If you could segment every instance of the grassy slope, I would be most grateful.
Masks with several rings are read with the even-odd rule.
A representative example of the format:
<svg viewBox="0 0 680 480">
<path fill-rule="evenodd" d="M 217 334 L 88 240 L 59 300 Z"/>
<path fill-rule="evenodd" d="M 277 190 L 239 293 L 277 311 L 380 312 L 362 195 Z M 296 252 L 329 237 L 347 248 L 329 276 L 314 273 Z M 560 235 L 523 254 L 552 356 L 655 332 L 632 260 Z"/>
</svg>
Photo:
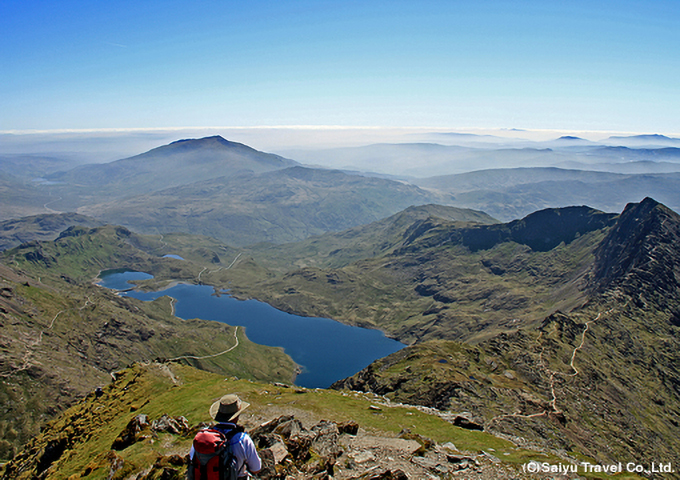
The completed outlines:
<svg viewBox="0 0 680 480">
<path fill-rule="evenodd" d="M 49 424 L 5 470 L 5 477 L 17 480 L 32 478 L 38 473 L 38 459 L 45 458 L 45 447 L 59 445 L 63 451 L 52 457 L 53 463 L 44 462 L 41 471 L 46 471 L 49 479 L 81 478 L 98 479 L 111 478 L 112 458 L 117 458 L 121 467 L 113 478 L 122 479 L 148 468 L 161 457 L 176 454 L 183 456 L 188 452 L 192 436 L 161 434 L 155 439 L 149 439 L 117 452 L 111 452 L 111 444 L 133 416 L 144 413 L 153 421 L 163 414 L 186 417 L 191 426 L 209 420 L 207 410 L 212 401 L 227 392 L 236 393 L 252 405 L 241 420 L 251 427 L 284 413 L 338 422 L 352 420 L 375 435 L 394 436 L 405 428 L 441 443 L 452 442 L 462 451 L 478 452 L 492 450 L 502 457 L 504 462 L 518 464 L 533 460 L 558 462 L 555 457 L 515 447 L 512 443 L 485 433 L 458 428 L 439 418 L 408 407 L 381 408 L 380 412 L 369 408 L 376 400 L 374 396 L 321 390 L 294 390 L 240 380 L 230 379 L 175 364 L 136 365 L 120 373 L 101 398 L 91 395 Z M 24 470 L 18 472 L 18 465 L 24 465 Z"/>
<path fill-rule="evenodd" d="M 0 222 L 0 250 L 16 247 L 22 243 L 35 240 L 54 240 L 64 230 L 73 225 L 79 225 L 89 227 L 103 225 L 101 222 L 94 219 L 73 213 L 66 213 L 64 214 L 48 214 L 36 215 Z"/>
<path fill-rule="evenodd" d="M 100 269 L 111 267 L 130 267 L 169 275 L 175 278 L 195 279 L 202 269 L 200 265 L 152 256 L 133 246 L 158 240 L 134 236 L 124 229 L 105 227 L 93 230 L 91 235 L 79 230 L 54 242 L 36 243 L 6 252 L 0 266 L 2 294 L 0 298 L 0 318 L 2 330 L 2 399 L 7 408 L 3 411 L 0 426 L 3 441 L 0 445 L 0 454 L 5 458 L 37 431 L 40 424 L 85 393 L 110 381 L 110 372 L 136 361 L 170 358 L 188 355 L 201 357 L 225 351 L 235 344 L 235 329 L 222 323 L 197 320 L 184 321 L 172 316 L 171 299 L 166 296 L 149 303 L 121 297 L 90 282 Z M 280 349 L 254 345 L 238 330 L 239 346 L 232 352 L 210 358 L 185 360 L 201 368 L 254 379 L 291 382 L 295 365 Z"/>
<path fill-rule="evenodd" d="M 670 326 L 663 312 L 642 312 L 614 303 L 593 305 L 569 316 L 555 314 L 538 329 L 525 329 L 496 337 L 473 346 L 457 342 L 436 340 L 420 343 L 376 362 L 350 379 L 337 383 L 338 387 L 351 388 L 386 395 L 394 401 L 427 405 L 456 412 L 470 411 L 486 429 L 523 439 L 541 448 L 553 448 L 576 456 L 585 455 L 604 463 L 616 461 L 629 462 L 675 461 L 678 445 L 677 413 L 679 409 L 676 383 L 680 378 L 677 338 L 678 328 Z"/>
<path fill-rule="evenodd" d="M 202 272 L 203 279 L 245 295 L 253 291 L 261 299 L 274 291 L 281 307 L 352 321 L 378 324 L 418 338 L 464 338 L 478 342 L 477 347 L 443 344 L 430 355 L 427 342 L 403 352 L 425 352 L 423 366 L 409 372 L 401 357 L 387 361 L 376 386 L 412 402 L 429 398 L 439 406 L 473 411 L 493 428 L 607 461 L 632 451 L 665 455 L 674 448 L 677 428 L 671 419 L 677 410 L 673 389 L 678 376 L 673 366 L 679 364 L 672 339 L 677 337 L 664 309 L 639 310 L 649 300 L 633 299 L 634 308 L 626 311 L 626 296 L 616 294 L 564 318 L 558 315 L 537 330 L 546 314 L 559 309 L 570 311 L 585 302 L 586 275 L 595 258 L 595 248 L 611 229 L 596 229 L 588 233 L 566 236 L 567 241 L 540 252 L 516 241 L 502 241 L 489 249 L 477 249 L 469 239 L 479 241 L 478 229 L 494 229 L 495 237 L 531 241 L 532 235 L 515 237 L 527 223 L 514 230 L 506 226 L 463 228 L 439 219 L 430 218 L 415 222 L 397 248 L 379 258 L 362 260 L 334 270 L 306 268 L 283 276 L 273 276 L 240 251 L 224 250 L 235 255 L 234 261 L 213 264 L 215 268 L 197 271 L 201 266 L 180 262 L 170 263 L 188 278 Z M 166 240 L 191 254 L 189 237 L 134 237 L 149 251 L 170 248 Z M 587 339 L 577 358 L 584 363 L 581 375 L 573 376 L 569 360 L 582 338 Z M 206 260 L 220 248 L 206 239 L 195 258 Z M 173 271 L 161 266 L 164 261 L 146 259 L 148 267 L 169 275 Z M 585 323 L 608 311 L 584 336 Z M 461 397 L 436 395 L 451 392 L 447 388 L 466 394 Z M 673 262 L 666 253 L 652 264 Z M 666 216 L 656 223 L 671 225 Z M 646 293 L 658 296 L 657 287 Z M 467 383 L 468 377 L 483 379 Z M 673 238 L 662 232 L 659 238 Z"/>
<path fill-rule="evenodd" d="M 471 224 L 493 224 L 498 222 L 484 213 L 472 210 L 430 204 L 419 206 L 412 206 L 396 214 L 384 219 L 337 233 L 330 233 L 309 238 L 302 241 L 282 245 L 260 244 L 249 247 L 248 251 L 262 264 L 274 272 L 285 273 L 296 269 L 309 267 L 320 268 L 339 268 L 356 261 L 386 254 L 403 244 L 406 233 L 414 223 L 433 217 L 462 225 Z"/>
<path fill-rule="evenodd" d="M 679 262 L 680 216 L 650 199 L 628 206 L 603 238 L 587 251 L 592 259 L 590 271 L 582 277 L 588 301 L 565 314 L 555 313 L 536 326 L 526 325 L 479 342 L 475 347 L 454 343 L 424 342 L 379 361 L 341 385 L 387 394 L 396 399 L 475 413 L 488 428 L 525 438 L 537 443 L 592 456 L 602 461 L 672 461 L 677 455 L 680 432 L 677 417 L 679 411 L 680 360 L 678 340 L 680 331 L 680 278 L 677 274 Z M 494 260 L 494 268 L 502 269 L 504 263 Z M 578 245 L 584 235 L 570 245 Z"/>
</svg>

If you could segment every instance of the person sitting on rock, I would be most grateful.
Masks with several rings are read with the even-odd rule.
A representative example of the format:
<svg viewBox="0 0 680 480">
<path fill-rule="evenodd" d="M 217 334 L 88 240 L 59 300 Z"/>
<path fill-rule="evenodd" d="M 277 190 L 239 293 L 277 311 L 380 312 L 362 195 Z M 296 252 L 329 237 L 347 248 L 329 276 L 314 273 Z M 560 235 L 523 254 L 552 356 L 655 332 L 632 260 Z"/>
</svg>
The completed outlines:
<svg viewBox="0 0 680 480">
<path fill-rule="evenodd" d="M 209 412 L 211 417 L 218 423 L 214 426 L 198 432 L 190 451 L 190 464 L 187 479 L 192 480 L 196 479 L 205 480 L 211 480 L 218 470 L 217 463 L 223 463 L 216 459 L 201 467 L 201 455 L 206 462 L 211 452 L 205 453 L 205 449 L 207 445 L 215 446 L 226 440 L 228 444 L 227 451 L 233 455 L 233 464 L 231 469 L 235 471 L 238 479 L 250 478 L 250 473 L 256 474 L 262 469 L 262 464 L 253 441 L 243 427 L 238 425 L 239 415 L 250 405 L 233 394 L 229 394 L 222 397 L 211 405 Z"/>
</svg>

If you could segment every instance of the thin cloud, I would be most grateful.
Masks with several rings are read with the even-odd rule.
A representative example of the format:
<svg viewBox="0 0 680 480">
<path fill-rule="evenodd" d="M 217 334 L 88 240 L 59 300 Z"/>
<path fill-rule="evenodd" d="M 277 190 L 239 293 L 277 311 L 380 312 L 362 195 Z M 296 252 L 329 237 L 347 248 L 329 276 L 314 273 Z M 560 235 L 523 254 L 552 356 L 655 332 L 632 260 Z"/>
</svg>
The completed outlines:
<svg viewBox="0 0 680 480">
<path fill-rule="evenodd" d="M 128 45 L 112 42 L 105 41 L 104 44 L 111 46 L 122 48 L 128 48 Z"/>
</svg>

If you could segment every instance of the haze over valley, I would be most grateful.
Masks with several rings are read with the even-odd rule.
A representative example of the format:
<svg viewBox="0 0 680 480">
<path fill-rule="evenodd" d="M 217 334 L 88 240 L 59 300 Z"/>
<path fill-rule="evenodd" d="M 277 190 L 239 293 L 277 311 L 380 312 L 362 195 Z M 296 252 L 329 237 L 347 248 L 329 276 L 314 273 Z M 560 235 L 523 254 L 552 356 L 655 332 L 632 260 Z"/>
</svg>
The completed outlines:
<svg viewBox="0 0 680 480">
<path fill-rule="evenodd" d="M 338 231 L 386 217 L 409 206 L 431 203 L 481 210 L 501 221 L 518 219 L 540 209 L 584 204 L 608 212 L 622 211 L 626 204 L 650 196 L 675 209 L 680 209 L 680 145 L 679 139 L 658 135 L 610 137 L 601 143 L 565 136 L 529 147 L 526 140 L 505 139 L 500 147 L 489 140 L 501 137 L 473 135 L 452 135 L 453 140 L 463 137 L 467 146 L 417 143 L 378 144 L 334 150 L 310 150 L 296 158 L 263 152 L 217 135 L 198 139 L 183 139 L 130 157 L 110 162 L 79 165 L 69 170 L 65 158 L 29 156 L 0 156 L 0 166 L 6 191 L 2 219 L 53 212 L 76 212 L 148 233 L 190 231 L 206 234 L 236 246 L 265 242 L 284 243 L 331 231 Z"/>
</svg>

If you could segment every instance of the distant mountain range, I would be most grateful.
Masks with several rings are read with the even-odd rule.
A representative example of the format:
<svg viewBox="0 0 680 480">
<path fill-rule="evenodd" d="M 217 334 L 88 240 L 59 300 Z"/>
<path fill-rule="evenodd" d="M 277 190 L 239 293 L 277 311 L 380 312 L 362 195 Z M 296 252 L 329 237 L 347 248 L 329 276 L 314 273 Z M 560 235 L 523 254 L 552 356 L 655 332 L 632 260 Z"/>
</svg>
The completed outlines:
<svg viewBox="0 0 680 480">
<path fill-rule="evenodd" d="M 588 170 L 608 171 L 614 173 L 624 173 L 629 162 L 670 162 L 668 167 L 680 172 L 680 143 L 667 142 L 660 146 L 647 143 L 628 142 L 624 147 L 621 142 L 599 143 L 573 137 L 562 137 L 553 141 L 500 144 L 445 145 L 433 143 L 378 144 L 364 146 L 317 150 L 287 150 L 283 153 L 303 163 L 330 168 L 339 168 L 385 175 L 400 176 L 406 180 L 500 168 L 567 167 Z M 654 169 L 640 171 L 640 173 L 654 173 Z"/>
<path fill-rule="evenodd" d="M 59 197 L 51 197 L 50 192 L 41 188 L 37 185 L 29 183 L 13 175 L 0 171 L 0 220 L 9 219 L 15 219 L 34 214 L 51 212 L 49 208 L 49 204 L 54 201 L 59 199 Z"/>
<path fill-rule="evenodd" d="M 520 218 L 538 209 L 571 205 L 588 205 L 607 212 L 620 211 L 630 202 L 651 195 L 673 208 L 680 210 L 680 173 L 636 174 L 622 174 L 553 168 L 516 168 L 512 169 L 496 169 L 473 172 L 458 175 L 442 176 L 414 181 L 417 185 L 449 195 L 454 199 L 451 203 L 461 207 L 484 211 L 494 217 L 504 221 Z"/>
<path fill-rule="evenodd" d="M 33 180 L 73 168 L 77 165 L 77 162 L 58 158 L 35 155 L 0 155 L 0 172 L 13 175 L 23 180 Z"/>
<path fill-rule="evenodd" d="M 638 148 L 592 144 L 570 137 L 560 139 L 550 148 L 461 147 L 432 144 L 385 144 L 308 153 L 302 160 L 313 165 L 315 159 L 337 164 L 342 161 L 350 171 L 307 166 L 281 156 L 261 152 L 218 136 L 178 141 L 129 158 L 105 164 L 91 164 L 45 175 L 40 183 L 31 181 L 31 175 L 53 163 L 40 157 L 4 158 L 5 170 L 13 173 L 0 174 L 0 220 L 45 213 L 76 212 L 93 217 L 99 221 L 124 225 L 139 232 L 163 234 L 178 231 L 189 231 L 211 236 L 228 243 L 241 246 L 261 242 L 285 243 L 365 224 L 391 215 L 412 205 L 439 204 L 482 211 L 504 222 L 522 217 L 538 209 L 585 204 L 604 211 L 619 211 L 628 203 L 652 196 L 675 210 L 680 208 L 680 147 Z M 395 168 L 415 176 L 403 177 L 369 172 Z M 452 170 L 466 173 L 440 174 Z M 506 168 L 489 168 L 500 164 Z"/>
<path fill-rule="evenodd" d="M 143 233 L 195 232 L 214 237 L 230 244 L 239 246 L 263 242 L 282 243 L 295 241 L 330 231 L 339 231 L 383 218 L 411 205 L 435 202 L 446 197 L 425 191 L 415 186 L 384 179 L 346 174 L 339 171 L 313 169 L 297 166 L 265 173 L 222 176 L 211 180 L 193 183 L 107 203 L 79 208 L 79 212 L 117 224 L 125 225 Z"/>
<path fill-rule="evenodd" d="M 643 145 L 658 146 L 680 145 L 680 138 L 668 137 L 664 135 L 654 134 L 648 134 L 644 135 L 622 136 L 610 136 L 608 140 L 619 145 L 630 146 L 639 146 Z"/>
<path fill-rule="evenodd" d="M 227 141 L 220 136 L 178 141 L 137 156 L 105 164 L 86 165 L 46 176 L 48 183 L 30 185 L 24 188 L 38 194 L 29 213 L 64 211 L 77 211 L 105 222 L 124 225 L 144 233 L 163 233 L 187 231 L 210 235 L 235 246 L 266 241 L 277 243 L 300 240 L 312 235 L 341 230 L 383 218 L 411 205 L 437 202 L 446 203 L 446 198 L 401 182 L 355 174 L 299 166 L 297 162 L 275 155 L 263 153 L 241 144 Z M 21 199 L 13 188 L 12 195 L 4 198 L 9 206 Z"/>
</svg>

